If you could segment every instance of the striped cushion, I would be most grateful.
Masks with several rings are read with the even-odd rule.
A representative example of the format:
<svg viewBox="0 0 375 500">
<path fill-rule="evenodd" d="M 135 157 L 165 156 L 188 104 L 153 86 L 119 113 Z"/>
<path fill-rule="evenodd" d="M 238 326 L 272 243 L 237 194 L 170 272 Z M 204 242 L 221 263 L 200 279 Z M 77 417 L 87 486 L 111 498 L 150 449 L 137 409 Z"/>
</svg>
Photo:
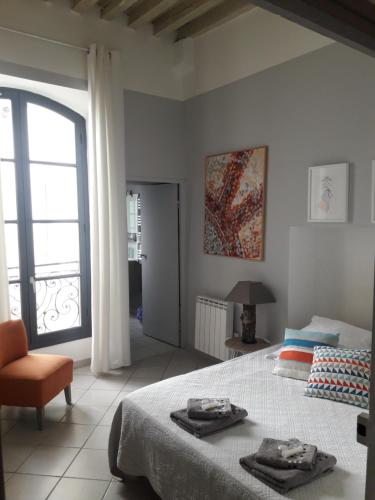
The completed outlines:
<svg viewBox="0 0 375 500">
<path fill-rule="evenodd" d="M 313 362 L 305 391 L 306 396 L 329 399 L 361 407 L 368 410 L 369 400 L 371 362 L 371 351 L 368 349 L 354 349 L 319 347 L 315 347 Z"/>
<path fill-rule="evenodd" d="M 281 376 L 303 380 L 307 380 L 309 375 L 313 359 L 313 351 L 315 346 L 331 346 L 336 347 L 338 343 L 339 334 L 333 333 L 326 333 L 309 331 L 286 329 L 284 343 L 275 366 L 273 373 Z"/>
</svg>

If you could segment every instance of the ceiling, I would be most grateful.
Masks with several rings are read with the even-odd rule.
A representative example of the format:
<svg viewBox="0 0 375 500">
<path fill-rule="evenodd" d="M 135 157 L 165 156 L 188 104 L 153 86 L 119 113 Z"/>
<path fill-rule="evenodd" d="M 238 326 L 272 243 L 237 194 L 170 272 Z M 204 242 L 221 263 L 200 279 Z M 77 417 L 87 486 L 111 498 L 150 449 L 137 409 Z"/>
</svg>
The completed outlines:
<svg viewBox="0 0 375 500">
<path fill-rule="evenodd" d="M 210 30 L 254 8 L 248 0 L 72 0 L 72 9 L 84 15 L 89 12 L 96 10 L 101 18 L 111 21 L 117 18 L 125 18 L 129 27 L 136 29 L 146 24 L 152 24 L 154 36 L 159 36 L 165 33 L 173 33 L 176 41 L 197 36 Z"/>
</svg>

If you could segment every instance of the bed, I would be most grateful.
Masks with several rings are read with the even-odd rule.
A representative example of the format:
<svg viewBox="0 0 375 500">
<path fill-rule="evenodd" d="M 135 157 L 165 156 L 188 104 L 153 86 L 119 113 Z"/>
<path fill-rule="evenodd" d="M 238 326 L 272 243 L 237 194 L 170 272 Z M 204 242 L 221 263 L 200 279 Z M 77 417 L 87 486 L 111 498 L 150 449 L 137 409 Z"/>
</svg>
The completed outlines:
<svg viewBox="0 0 375 500">
<path fill-rule="evenodd" d="M 264 437 L 283 439 L 295 437 L 315 445 L 337 457 L 337 465 L 334 472 L 319 480 L 290 492 L 286 498 L 301 500 L 332 499 L 344 499 L 351 500 L 364 498 L 367 448 L 356 442 L 356 419 L 361 410 L 353 406 L 327 400 L 304 397 L 305 382 L 272 375 L 273 360 L 265 359 L 265 354 L 276 349 L 271 347 L 267 349 L 145 387 L 130 394 L 122 401 L 114 417 L 110 437 L 109 454 L 112 473 L 120 477 L 133 476 L 147 477 L 155 491 L 164 500 L 269 500 L 285 498 L 250 475 L 239 464 L 239 458 L 256 451 Z M 234 403 L 247 409 L 248 418 L 231 428 L 200 440 L 184 431 L 171 421 L 169 416 L 171 411 L 185 407 L 188 397 L 229 396 Z"/>
</svg>

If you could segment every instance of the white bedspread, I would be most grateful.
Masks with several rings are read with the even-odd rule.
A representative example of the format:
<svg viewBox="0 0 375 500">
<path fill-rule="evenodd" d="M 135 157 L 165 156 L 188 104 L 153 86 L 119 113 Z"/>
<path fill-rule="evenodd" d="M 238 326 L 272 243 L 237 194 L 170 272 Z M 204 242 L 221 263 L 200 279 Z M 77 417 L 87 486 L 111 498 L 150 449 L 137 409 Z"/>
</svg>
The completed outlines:
<svg viewBox="0 0 375 500">
<path fill-rule="evenodd" d="M 287 498 L 302 500 L 335 499 L 360 500 L 364 498 L 366 461 L 367 448 L 356 442 L 356 419 L 361 410 L 349 405 L 303 396 L 305 382 L 276 376 L 271 373 L 275 361 L 264 359 L 265 350 L 188 374 L 163 381 L 139 390 L 126 397 L 122 404 L 122 425 L 118 456 L 118 468 L 126 474 L 147 477 L 155 490 L 163 500 L 226 500 L 279 499 L 284 498 L 247 473 L 239 464 L 239 458 L 256 451 L 264 437 L 283 439 L 294 437 L 312 444 L 336 456 L 338 462 L 334 472 L 324 478 L 288 493 Z M 188 397 L 229 397 L 234 404 L 245 407 L 249 414 L 245 421 L 229 429 L 200 440 L 182 430 L 170 420 L 169 415 L 171 411 L 185 407 Z"/>
</svg>

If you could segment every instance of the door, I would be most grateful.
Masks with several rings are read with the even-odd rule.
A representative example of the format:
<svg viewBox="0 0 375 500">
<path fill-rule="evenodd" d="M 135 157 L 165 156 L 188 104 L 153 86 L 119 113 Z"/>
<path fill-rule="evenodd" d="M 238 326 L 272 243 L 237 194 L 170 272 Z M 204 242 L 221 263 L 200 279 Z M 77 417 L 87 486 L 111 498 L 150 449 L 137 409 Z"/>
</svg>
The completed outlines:
<svg viewBox="0 0 375 500">
<path fill-rule="evenodd" d="M 142 242 L 142 295 L 143 317 L 143 330 L 144 334 L 176 346 L 180 347 L 180 296 L 179 273 L 179 186 L 174 184 L 143 186 L 141 196 Z"/>
<path fill-rule="evenodd" d="M 30 348 L 41 347 L 90 336 L 89 291 L 89 266 L 87 184 L 84 119 L 71 110 L 47 98 L 26 92 L 9 89 L 0 89 L 0 146 L 2 193 L 3 198 L 11 312 L 12 319 L 22 318 L 28 331 Z"/>
</svg>

